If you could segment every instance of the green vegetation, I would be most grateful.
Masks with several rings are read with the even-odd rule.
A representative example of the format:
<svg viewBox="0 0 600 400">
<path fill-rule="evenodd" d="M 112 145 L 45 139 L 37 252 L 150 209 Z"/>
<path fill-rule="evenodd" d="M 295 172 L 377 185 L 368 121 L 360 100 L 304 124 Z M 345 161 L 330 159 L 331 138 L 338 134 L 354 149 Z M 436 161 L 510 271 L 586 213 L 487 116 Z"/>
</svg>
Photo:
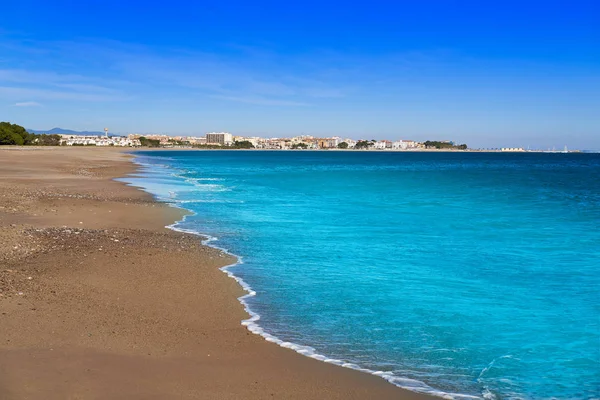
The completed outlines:
<svg viewBox="0 0 600 400">
<path fill-rule="evenodd" d="M 296 143 L 291 146 L 291 149 L 307 149 L 308 147 L 309 146 L 305 143 Z"/>
<path fill-rule="evenodd" d="M 57 134 L 52 134 L 50 135 L 46 134 L 43 134 L 39 135 L 34 135 L 35 137 L 32 144 L 40 146 L 60 146 L 61 144 L 61 136 Z"/>
<path fill-rule="evenodd" d="M 0 122 L 0 145 L 21 145 L 32 144 L 33 140 L 35 139 L 35 135 L 29 133 L 21 126 L 7 122 Z"/>
<path fill-rule="evenodd" d="M 160 143 L 160 141 L 155 139 L 148 139 L 145 137 L 140 137 L 139 139 L 142 147 L 159 147 Z"/>
<path fill-rule="evenodd" d="M 184 141 L 172 139 L 169 139 L 168 142 L 169 144 L 179 146 L 188 146 L 190 145 L 189 141 Z"/>
<path fill-rule="evenodd" d="M 236 141 L 233 145 L 229 146 L 223 146 L 216 144 L 195 144 L 190 146 L 194 148 L 205 149 L 211 149 L 215 150 L 220 149 L 224 150 L 233 149 L 251 149 L 255 148 L 253 144 L 249 141 Z"/>
<path fill-rule="evenodd" d="M 249 141 L 235 141 L 232 147 L 230 148 L 241 149 L 250 149 L 254 148 L 254 145 Z"/>
<path fill-rule="evenodd" d="M 374 142 L 374 141 L 359 140 L 356 144 L 355 147 L 357 149 L 367 149 L 372 146 L 373 146 Z"/>
<path fill-rule="evenodd" d="M 56 146 L 60 145 L 60 135 L 55 135 L 35 134 L 27 132 L 25 128 L 19 125 L 8 122 L 0 122 L 0 145 L 28 145 L 51 146 Z"/>
<path fill-rule="evenodd" d="M 341 149 L 347 149 L 349 146 L 347 142 L 342 142 L 338 144 L 337 147 Z"/>
<path fill-rule="evenodd" d="M 432 141 L 425 141 L 424 144 L 426 148 L 445 149 L 465 150 L 469 147 L 465 144 L 456 145 L 452 142 Z"/>
</svg>

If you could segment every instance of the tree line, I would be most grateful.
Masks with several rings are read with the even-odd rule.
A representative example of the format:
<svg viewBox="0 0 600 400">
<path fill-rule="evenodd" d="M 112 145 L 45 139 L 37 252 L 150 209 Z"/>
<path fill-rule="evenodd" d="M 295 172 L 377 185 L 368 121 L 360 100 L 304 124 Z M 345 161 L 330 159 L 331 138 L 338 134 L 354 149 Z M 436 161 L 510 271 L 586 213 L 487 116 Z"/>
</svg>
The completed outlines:
<svg viewBox="0 0 600 400">
<path fill-rule="evenodd" d="M 51 135 L 43 134 L 36 134 L 28 132 L 25 128 L 19 125 L 8 122 L 0 122 L 0 145 L 26 145 L 49 146 L 59 146 L 61 143 L 61 137 L 55 134 Z"/>
<path fill-rule="evenodd" d="M 452 142 L 432 141 L 430 141 L 429 140 L 424 142 L 424 146 L 427 148 L 444 149 L 452 149 L 465 150 L 469 147 L 465 144 L 456 145 Z"/>
</svg>

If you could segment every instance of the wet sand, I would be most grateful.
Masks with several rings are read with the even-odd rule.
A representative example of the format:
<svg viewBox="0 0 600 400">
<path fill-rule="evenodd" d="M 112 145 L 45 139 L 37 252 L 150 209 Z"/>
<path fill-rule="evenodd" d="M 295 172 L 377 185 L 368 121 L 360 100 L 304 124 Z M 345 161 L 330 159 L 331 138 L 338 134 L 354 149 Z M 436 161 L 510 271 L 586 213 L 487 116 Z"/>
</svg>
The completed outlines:
<svg viewBox="0 0 600 400">
<path fill-rule="evenodd" d="M 217 269 L 234 261 L 231 257 L 201 244 L 198 237 L 169 230 L 163 227 L 181 218 L 181 211 L 156 202 L 147 194 L 111 179 L 135 171 L 129 155 L 120 149 L 84 148 L 0 148 L 0 399 L 307 399 L 421 399 L 432 398 L 400 389 L 374 376 L 314 360 L 268 342 L 241 326 L 240 321 L 248 317 L 237 299 L 243 292 L 236 282 Z"/>
</svg>

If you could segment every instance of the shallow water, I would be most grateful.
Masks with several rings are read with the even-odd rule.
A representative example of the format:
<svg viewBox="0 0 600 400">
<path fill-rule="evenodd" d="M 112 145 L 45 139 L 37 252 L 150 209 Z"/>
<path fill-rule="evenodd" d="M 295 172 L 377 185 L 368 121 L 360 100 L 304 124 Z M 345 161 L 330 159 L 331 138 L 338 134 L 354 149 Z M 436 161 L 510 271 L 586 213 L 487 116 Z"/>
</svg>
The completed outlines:
<svg viewBox="0 0 600 400">
<path fill-rule="evenodd" d="M 125 180 L 194 213 L 176 226 L 217 237 L 215 244 L 243 257 L 243 263 L 229 270 L 250 285 L 257 295 L 245 300 L 252 311 L 260 315 L 259 326 L 282 341 L 295 343 L 310 354 L 319 354 L 377 372 L 400 386 L 420 391 L 492 398 L 560 398 L 577 399 L 600 398 L 600 154 L 399 153 L 367 152 L 166 151 L 136 153 L 143 170 Z"/>
</svg>

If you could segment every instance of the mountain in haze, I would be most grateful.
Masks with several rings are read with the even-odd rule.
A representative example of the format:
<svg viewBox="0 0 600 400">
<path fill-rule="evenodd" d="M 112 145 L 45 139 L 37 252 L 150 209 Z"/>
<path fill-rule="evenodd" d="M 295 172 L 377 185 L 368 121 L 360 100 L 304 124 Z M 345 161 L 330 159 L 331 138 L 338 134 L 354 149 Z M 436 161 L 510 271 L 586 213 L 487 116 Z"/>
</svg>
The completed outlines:
<svg viewBox="0 0 600 400">
<path fill-rule="evenodd" d="M 91 136 L 104 135 L 104 132 L 96 131 L 75 131 L 56 127 L 49 130 L 41 130 L 27 129 L 28 132 L 38 134 L 56 134 L 77 135 L 82 135 Z M 112 134 L 111 134 L 111 136 L 117 136 Z"/>
</svg>

